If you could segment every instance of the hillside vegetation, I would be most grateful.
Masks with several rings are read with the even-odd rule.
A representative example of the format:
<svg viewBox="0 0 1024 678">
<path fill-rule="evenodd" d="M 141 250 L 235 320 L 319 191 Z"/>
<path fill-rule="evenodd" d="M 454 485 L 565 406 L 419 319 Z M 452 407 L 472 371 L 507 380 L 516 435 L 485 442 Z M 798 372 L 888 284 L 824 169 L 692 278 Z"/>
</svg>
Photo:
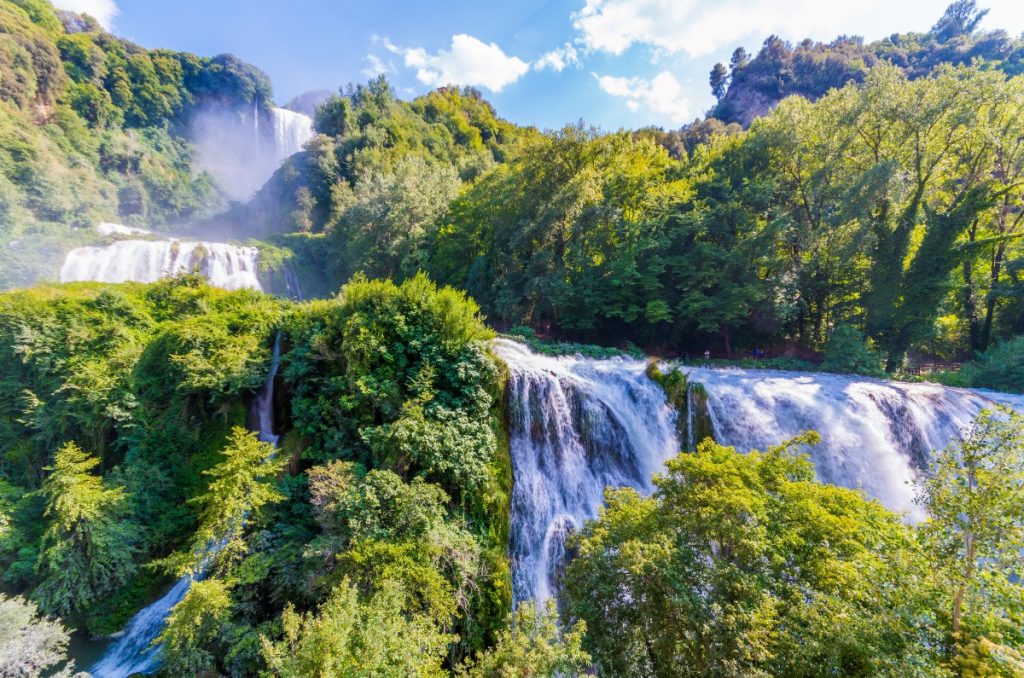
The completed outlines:
<svg viewBox="0 0 1024 678">
<path fill-rule="evenodd" d="M 87 230 L 100 221 L 116 221 L 151 228 L 209 214 L 225 206 L 220 191 L 208 175 L 195 173 L 185 130 L 194 109 L 209 102 L 232 107 L 270 104 L 270 82 L 263 73 L 229 55 L 207 58 L 166 50 L 147 50 L 106 33 L 92 19 L 54 10 L 45 0 L 3 0 L 0 4 L 0 289 L 29 284 L 40 278 L 54 279 L 67 247 L 91 238 Z"/>
</svg>

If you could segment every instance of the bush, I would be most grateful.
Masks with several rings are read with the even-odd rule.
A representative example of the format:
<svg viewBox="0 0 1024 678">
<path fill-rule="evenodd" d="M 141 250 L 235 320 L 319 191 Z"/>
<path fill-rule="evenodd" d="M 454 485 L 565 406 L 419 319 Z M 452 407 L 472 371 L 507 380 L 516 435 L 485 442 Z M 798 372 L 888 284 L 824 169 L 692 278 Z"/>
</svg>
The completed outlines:
<svg viewBox="0 0 1024 678">
<path fill-rule="evenodd" d="M 842 324 L 834 329 L 825 346 L 825 360 L 820 366 L 823 371 L 858 374 L 882 378 L 885 374 L 881 367 L 881 360 L 871 344 L 860 331 L 850 325 Z"/>
<path fill-rule="evenodd" d="M 959 381 L 963 385 L 1024 394 L 1024 336 L 1019 336 L 1001 343 L 986 352 L 981 354 L 975 360 L 963 365 Z"/>
</svg>

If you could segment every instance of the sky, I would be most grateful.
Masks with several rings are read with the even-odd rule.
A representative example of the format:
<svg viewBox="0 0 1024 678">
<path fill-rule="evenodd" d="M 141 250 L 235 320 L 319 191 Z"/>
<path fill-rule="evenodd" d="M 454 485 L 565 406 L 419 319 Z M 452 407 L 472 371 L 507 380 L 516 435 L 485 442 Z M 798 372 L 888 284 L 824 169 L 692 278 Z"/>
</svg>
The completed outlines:
<svg viewBox="0 0 1024 678">
<path fill-rule="evenodd" d="M 702 115 L 713 104 L 707 74 L 715 62 L 726 62 L 737 45 L 754 54 L 768 35 L 776 34 L 795 43 L 806 37 L 829 42 L 839 35 L 859 35 L 870 41 L 898 32 L 927 31 L 951 0 L 504 0 L 435 0 L 428 2 L 389 0 L 291 0 L 287 2 L 250 0 L 55 0 L 56 6 L 90 13 L 116 34 L 150 48 L 162 47 L 209 56 L 229 52 L 262 68 L 271 78 L 278 104 L 311 89 L 334 89 L 384 74 L 402 98 L 412 98 L 446 83 L 478 87 L 504 119 L 550 129 L 582 120 L 607 130 L 654 125 L 673 129 Z M 1012 36 L 1024 33 L 1024 0 L 978 0 L 990 10 L 981 27 L 1006 29 Z"/>
</svg>

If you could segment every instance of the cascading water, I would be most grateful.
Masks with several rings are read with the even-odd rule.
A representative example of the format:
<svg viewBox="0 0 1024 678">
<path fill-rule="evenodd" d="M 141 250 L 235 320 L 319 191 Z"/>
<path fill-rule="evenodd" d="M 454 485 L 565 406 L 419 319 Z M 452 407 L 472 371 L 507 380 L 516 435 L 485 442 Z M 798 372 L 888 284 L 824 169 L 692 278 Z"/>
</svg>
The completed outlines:
<svg viewBox="0 0 1024 678">
<path fill-rule="evenodd" d="M 274 134 L 274 151 L 275 167 L 280 165 L 284 160 L 300 151 L 313 135 L 313 124 L 311 118 L 301 113 L 282 108 L 272 108 L 270 112 L 272 129 Z"/>
<path fill-rule="evenodd" d="M 91 668 L 91 674 L 96 678 L 125 678 L 134 674 L 147 674 L 155 672 L 161 662 L 160 647 L 153 644 L 163 629 L 165 620 L 174 606 L 182 600 L 193 582 L 201 578 L 202 574 L 182 576 L 164 596 L 140 611 L 129 621 L 117 640 L 110 646 L 102 658 Z M 270 367 L 267 379 L 257 392 L 253 401 L 253 418 L 256 422 L 259 440 L 273 444 L 275 449 L 279 438 L 274 432 L 273 419 L 274 384 L 279 367 L 280 347 L 280 336 L 274 342 Z M 223 546 L 223 542 L 217 542 L 206 551 L 211 556 Z"/>
<path fill-rule="evenodd" d="M 663 462 L 679 450 L 674 427 L 674 413 L 660 388 L 644 375 L 645 363 L 632 359 L 590 360 L 572 356 L 550 357 L 534 354 L 522 345 L 508 340 L 495 340 L 493 348 L 509 367 L 508 403 L 510 443 L 514 476 L 511 511 L 512 525 L 510 552 L 513 568 L 513 594 L 517 601 L 533 598 L 541 601 L 555 595 L 564 558 L 566 536 L 588 519 L 596 517 L 606 486 L 629 486 L 648 494 L 652 475 L 662 469 Z"/>
<path fill-rule="evenodd" d="M 923 516 L 914 501 L 916 474 L 929 463 L 932 452 L 946 447 L 983 409 L 1002 404 L 1024 410 L 1024 397 L 944 387 L 936 384 L 892 382 L 845 375 L 757 370 L 688 368 L 689 379 L 703 385 L 708 395 L 708 410 L 717 442 L 745 451 L 773 446 L 809 429 L 821 433 L 821 443 L 808 450 L 819 480 L 846 487 L 860 488 L 892 510 L 906 512 L 914 520 Z"/>
<path fill-rule="evenodd" d="M 79 247 L 68 253 L 60 273 L 60 282 L 91 281 L 114 283 L 125 282 L 153 282 L 167 276 L 189 271 L 197 267 L 212 285 L 231 290 L 245 288 L 263 290 L 257 276 L 258 248 L 211 242 L 189 242 L 173 240 L 121 240 L 102 247 Z"/>
<path fill-rule="evenodd" d="M 565 555 L 565 540 L 569 532 L 597 514 L 605 486 L 628 486 L 649 493 L 652 475 L 681 447 L 675 437 L 674 415 L 659 387 L 646 377 L 644 362 L 622 358 L 595 360 L 574 356 L 551 357 L 536 355 L 515 341 L 495 340 L 493 348 L 509 367 L 508 401 L 510 442 L 514 474 L 511 549 L 515 600 L 545 599 L 555 594 Z M 707 395 L 707 407 L 715 440 L 740 450 L 765 449 L 812 428 L 822 435 L 821 443 L 808 451 L 821 481 L 863 490 L 891 509 L 907 512 L 912 520 L 922 517 L 913 499 L 918 470 L 927 463 L 932 451 L 945 447 L 983 409 L 1002 403 L 1024 412 L 1024 397 L 922 384 L 913 384 L 821 373 L 792 373 L 764 370 L 685 368 L 692 383 L 701 383 Z M 686 431 L 697 429 L 690 406 Z"/>
</svg>

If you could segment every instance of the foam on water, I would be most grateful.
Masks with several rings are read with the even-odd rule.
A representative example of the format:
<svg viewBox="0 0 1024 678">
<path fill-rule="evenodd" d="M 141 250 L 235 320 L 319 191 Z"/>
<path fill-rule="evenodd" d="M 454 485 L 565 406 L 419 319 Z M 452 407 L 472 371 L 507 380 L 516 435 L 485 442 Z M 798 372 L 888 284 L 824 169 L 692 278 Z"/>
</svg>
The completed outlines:
<svg viewBox="0 0 1024 678">
<path fill-rule="evenodd" d="M 190 271 L 197 267 L 212 285 L 231 290 L 245 288 L 263 290 L 257 275 L 258 248 L 221 243 L 168 240 L 120 240 L 105 246 L 77 248 L 68 253 L 60 273 L 60 282 L 91 281 L 112 283 L 129 282 L 153 282 L 168 276 Z"/>
</svg>

